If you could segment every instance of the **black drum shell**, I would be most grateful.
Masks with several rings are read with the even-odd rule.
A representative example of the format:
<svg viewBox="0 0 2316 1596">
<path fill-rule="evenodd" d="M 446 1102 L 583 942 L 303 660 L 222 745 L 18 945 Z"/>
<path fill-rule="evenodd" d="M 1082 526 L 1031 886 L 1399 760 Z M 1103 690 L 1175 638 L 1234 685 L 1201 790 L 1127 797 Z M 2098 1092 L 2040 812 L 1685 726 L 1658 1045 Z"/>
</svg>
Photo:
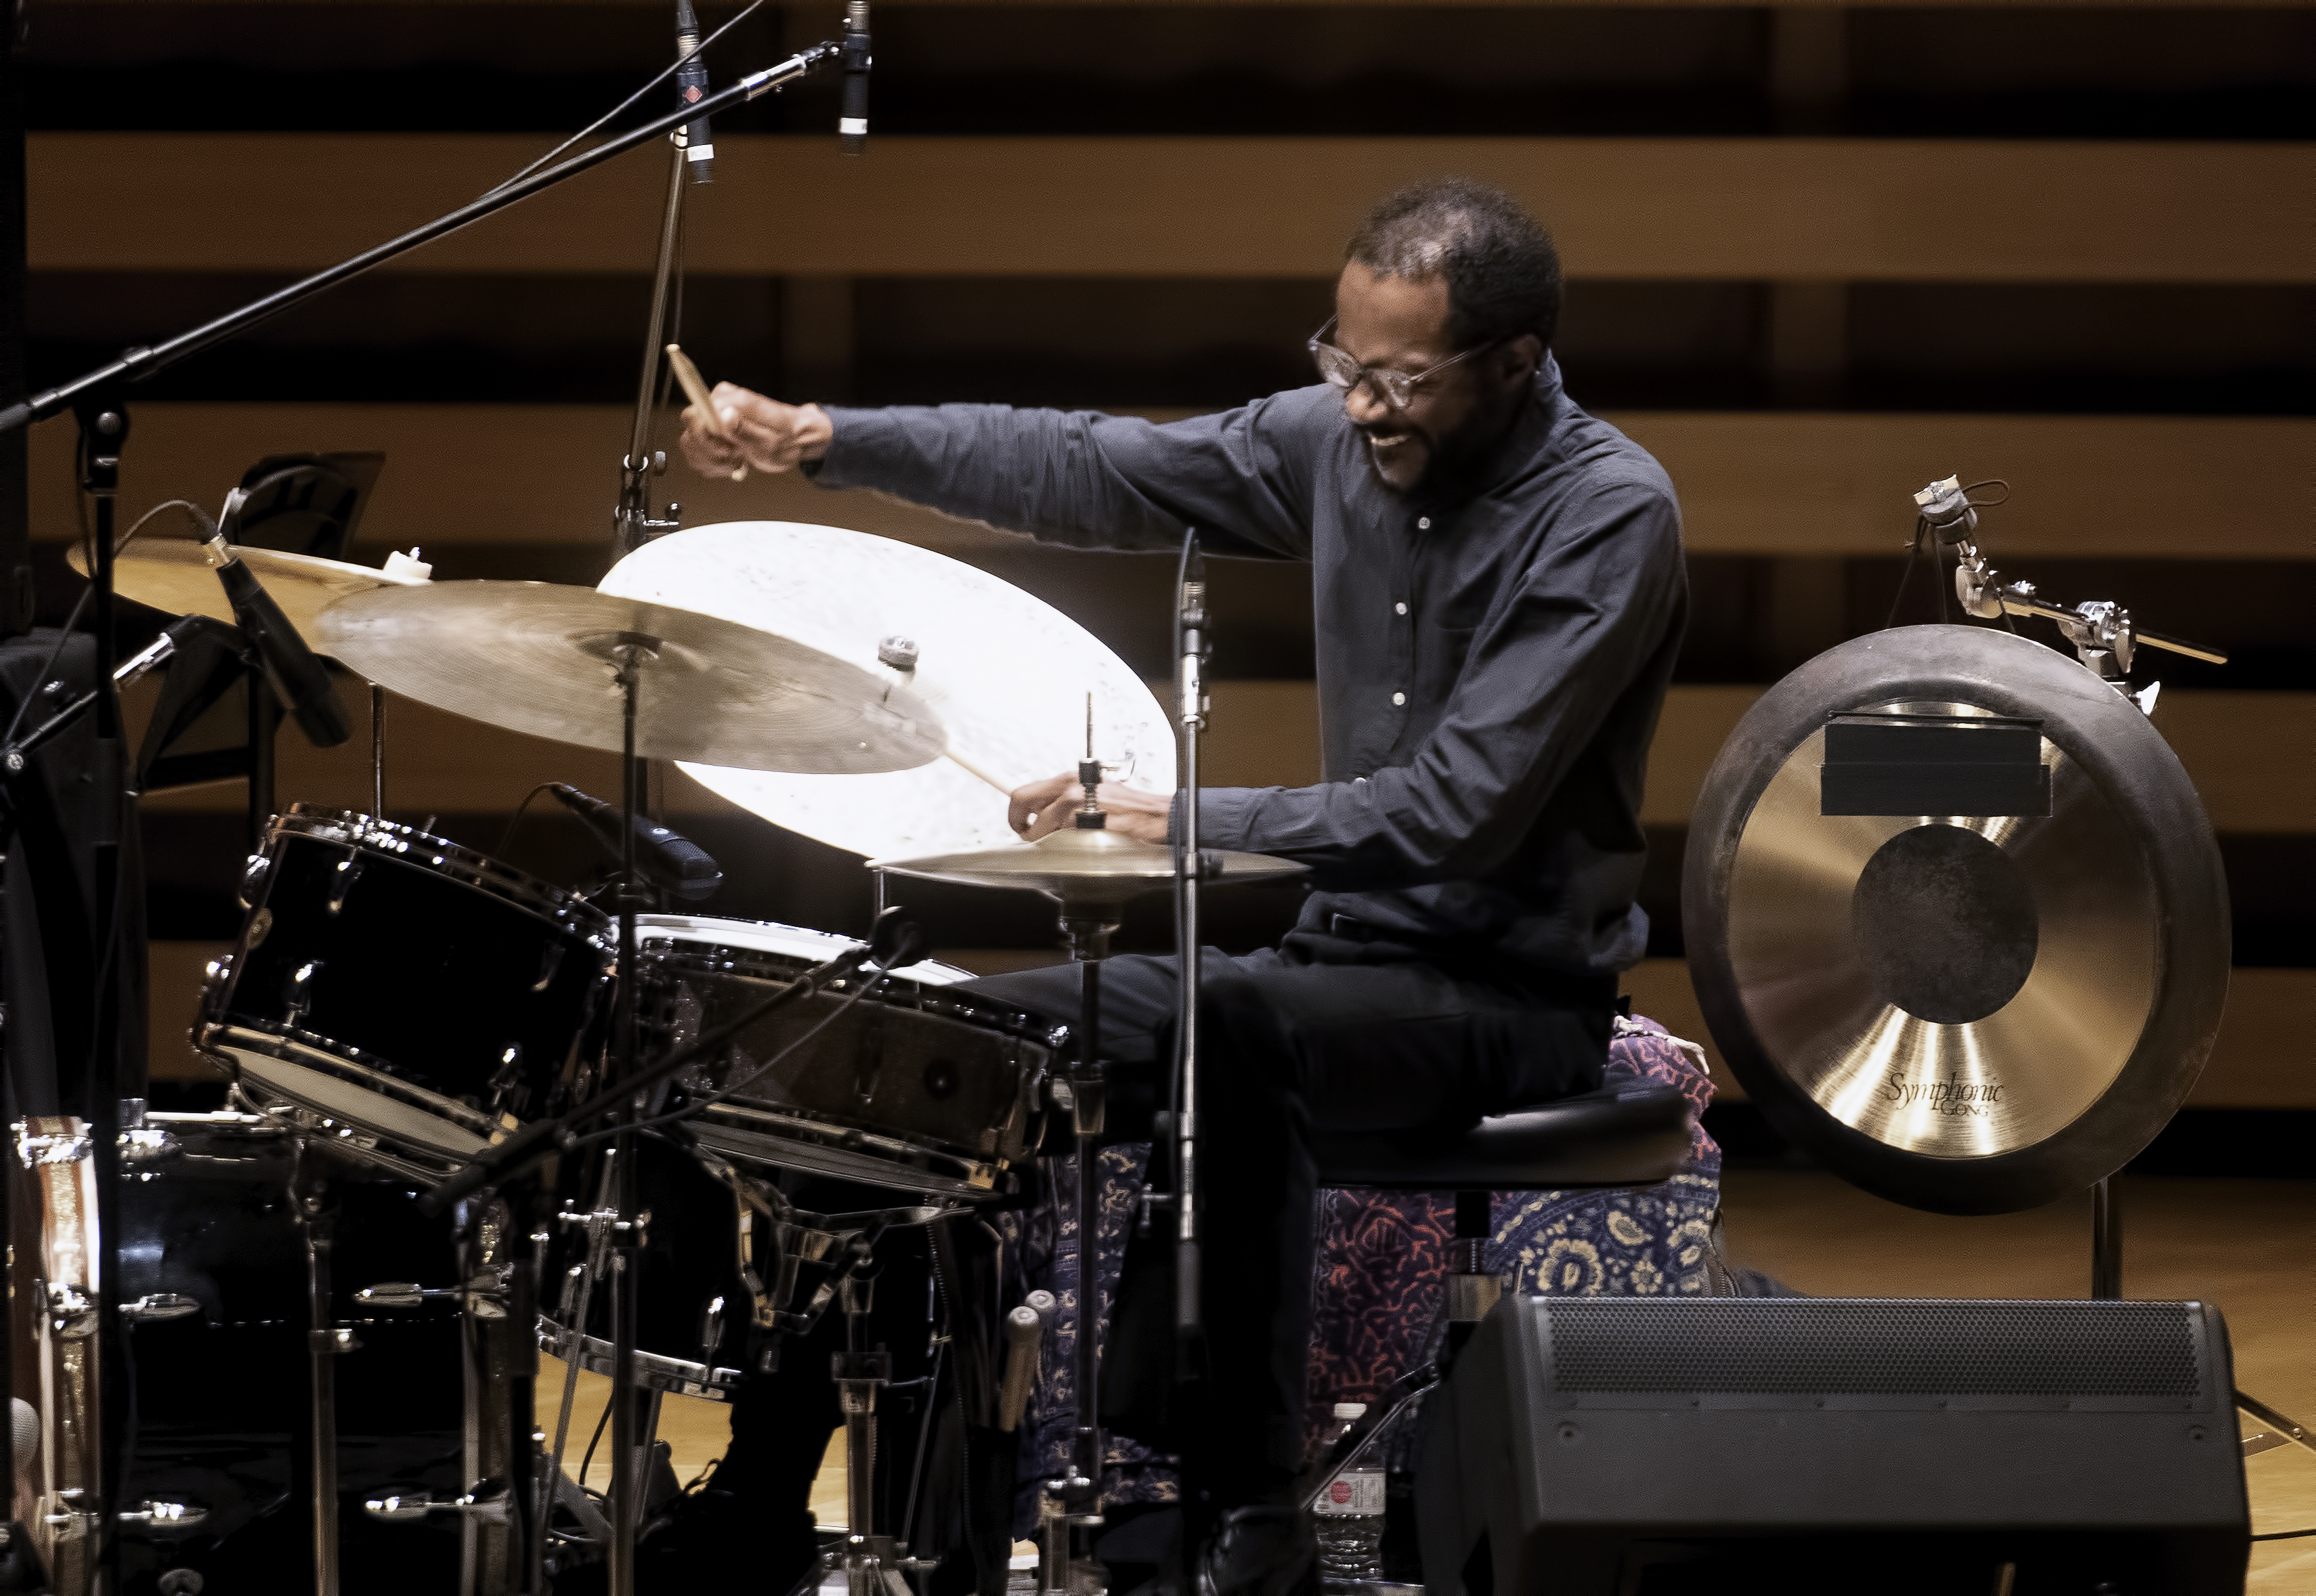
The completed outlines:
<svg viewBox="0 0 2316 1596">
<path fill-rule="evenodd" d="M 307 1314 L 303 1241 L 289 1204 L 292 1139 L 272 1126 L 192 1122 L 155 1116 L 165 1151 L 123 1163 L 120 1279 L 128 1299 L 167 1292 L 194 1297 L 200 1311 L 181 1318 L 135 1324 L 128 1337 L 136 1389 L 133 1448 L 124 1480 L 124 1499 L 194 1500 L 210 1511 L 198 1529 L 157 1531 L 132 1523 L 120 1530 L 123 1590 L 150 1591 L 160 1570 L 190 1566 L 219 1590 L 300 1589 L 310 1577 Z M 418 1216 L 414 1185 L 367 1169 L 334 1164 L 328 1190 L 337 1208 L 333 1264 L 334 1317 L 362 1343 L 335 1361 L 343 1590 L 455 1589 L 460 1541 L 454 1521 L 376 1525 L 361 1510 L 364 1498 L 399 1490 L 455 1495 L 464 1488 L 461 1316 L 455 1304 L 432 1303 L 409 1310 L 363 1309 L 352 1300 L 361 1288 L 392 1279 L 445 1286 L 457 1279 L 449 1221 Z"/>
<path fill-rule="evenodd" d="M 760 1106 L 983 1161 L 1018 1163 L 1034 1146 L 1038 1093 L 1060 1039 L 1050 1021 L 940 985 L 894 978 L 837 1014 L 854 992 L 852 982 L 840 983 L 775 1012 L 742 1032 L 732 1048 L 687 1077 L 688 1092 L 726 1089 L 825 1021 L 825 1028 L 732 1094 L 734 1104 Z M 648 941 L 641 989 L 652 1051 L 681 1047 L 739 1013 L 810 967 L 805 960 L 767 951 L 679 941 Z"/>
<path fill-rule="evenodd" d="M 1693 809 L 1683 872 L 1683 923 L 1688 962 L 1706 1023 L 1751 1099 L 1780 1132 L 1863 1190 L 1928 1211 L 1977 1215 L 2023 1210 L 2082 1190 L 2122 1167 L 2156 1136 L 2192 1089 L 2215 1039 L 2224 1005 L 2231 955 L 2227 889 L 2218 844 L 2192 782 L 2167 743 L 2137 706 L 2064 654 L 2003 629 L 1928 624 L 1873 633 L 1818 655 L 1769 689 L 1743 717 L 1716 757 Z M 1791 752 L 1831 716 L 1903 700 L 1965 702 L 1997 715 L 2041 719 L 2044 736 L 2086 771 L 2122 814 L 2139 846 L 2157 901 L 2158 997 L 2127 1063 L 2098 1101 L 2062 1131 L 2018 1150 L 1970 1159 L 1929 1158 L 1892 1146 L 1835 1119 L 1781 1071 L 1755 1032 L 1738 992 L 1731 961 L 1727 893 L 1740 841 L 1756 804 Z"/>
<path fill-rule="evenodd" d="M 609 922 L 588 904 L 421 833 L 352 816 L 331 816 L 300 809 L 275 824 L 249 917 L 222 976 L 207 998 L 204 1021 L 299 1039 L 489 1115 L 529 1118 L 550 1111 L 575 1062 L 597 1039 L 608 986 Z M 293 1009 L 293 988 L 306 1000 L 301 1012 Z"/>
</svg>

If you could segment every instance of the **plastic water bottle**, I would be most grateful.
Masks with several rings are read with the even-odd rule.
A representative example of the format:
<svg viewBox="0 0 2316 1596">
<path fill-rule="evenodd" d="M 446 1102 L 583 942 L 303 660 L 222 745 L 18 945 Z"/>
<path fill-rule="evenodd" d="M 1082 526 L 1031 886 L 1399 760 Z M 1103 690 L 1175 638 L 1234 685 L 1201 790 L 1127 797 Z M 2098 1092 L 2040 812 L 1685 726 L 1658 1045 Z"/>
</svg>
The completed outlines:
<svg viewBox="0 0 2316 1596">
<path fill-rule="evenodd" d="M 1360 1467 L 1344 1470 L 1330 1482 L 1312 1508 L 1321 1574 L 1328 1580 L 1379 1580 L 1384 1577 L 1381 1547 L 1385 1520 L 1386 1477 L 1381 1467 Z M 1366 1413 L 1366 1404 L 1337 1403 L 1332 1415 L 1341 1424 L 1337 1440 Z"/>
</svg>

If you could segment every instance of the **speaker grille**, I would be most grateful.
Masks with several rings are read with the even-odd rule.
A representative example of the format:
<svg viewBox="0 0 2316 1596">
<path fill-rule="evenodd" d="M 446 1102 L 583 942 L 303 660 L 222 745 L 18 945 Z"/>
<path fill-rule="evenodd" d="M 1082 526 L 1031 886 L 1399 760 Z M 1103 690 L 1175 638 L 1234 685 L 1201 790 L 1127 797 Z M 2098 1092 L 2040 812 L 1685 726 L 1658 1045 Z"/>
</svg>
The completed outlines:
<svg viewBox="0 0 2316 1596">
<path fill-rule="evenodd" d="M 1536 1297 L 1529 1304 L 1548 1328 L 1554 1388 L 1560 1393 L 1705 1393 L 1741 1395 L 2085 1396 L 2199 1398 L 2203 1393 L 2192 1305 L 2178 1303 L 1788 1299 L 1595 1300 Z"/>
</svg>

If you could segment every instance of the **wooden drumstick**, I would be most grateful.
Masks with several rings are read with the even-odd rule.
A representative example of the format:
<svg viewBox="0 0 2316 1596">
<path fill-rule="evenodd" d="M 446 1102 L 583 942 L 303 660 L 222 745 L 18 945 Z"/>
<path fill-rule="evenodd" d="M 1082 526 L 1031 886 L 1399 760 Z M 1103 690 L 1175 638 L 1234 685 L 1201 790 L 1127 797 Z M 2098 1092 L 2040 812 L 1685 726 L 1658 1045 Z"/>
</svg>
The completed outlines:
<svg viewBox="0 0 2316 1596">
<path fill-rule="evenodd" d="M 664 348 L 673 372 L 690 402 L 699 407 L 711 422 L 718 420 L 707 386 L 696 365 L 677 343 L 670 343 Z M 732 471 L 731 479 L 735 482 L 744 481 L 748 474 L 748 468 L 744 462 Z"/>
</svg>

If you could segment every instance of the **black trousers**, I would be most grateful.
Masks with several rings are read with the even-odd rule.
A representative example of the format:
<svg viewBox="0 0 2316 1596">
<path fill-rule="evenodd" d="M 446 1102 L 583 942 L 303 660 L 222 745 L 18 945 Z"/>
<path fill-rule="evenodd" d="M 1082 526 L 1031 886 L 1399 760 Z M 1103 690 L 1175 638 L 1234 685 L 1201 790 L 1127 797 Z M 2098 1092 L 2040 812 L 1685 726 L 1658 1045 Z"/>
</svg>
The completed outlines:
<svg viewBox="0 0 2316 1596">
<path fill-rule="evenodd" d="M 1172 1434 L 1144 1438 L 1181 1452 L 1189 1489 L 1214 1510 L 1280 1498 L 1301 1467 L 1317 1178 L 1308 1140 L 1312 1129 L 1409 1129 L 1470 1124 L 1483 1115 L 1598 1088 L 1603 1076 L 1616 996 L 1615 976 L 1568 976 L 1514 966 L 1484 950 L 1384 941 L 1339 922 L 1342 935 L 1296 931 L 1278 948 L 1239 957 L 1207 949 L 1202 963 L 1199 1072 L 1207 1369 Z M 1101 967 L 1101 1050 L 1116 1082 L 1107 1134 L 1118 1141 L 1147 1137 L 1150 1109 L 1163 1103 L 1176 1026 L 1178 959 L 1120 955 Z M 1081 971 L 1061 966 L 975 981 L 969 989 L 1073 1025 L 1078 1018 Z M 1137 1371 L 1114 1367 L 1105 1371 L 1105 1409 L 1138 1407 L 1117 1393 Z M 1159 1338 L 1114 1333 L 1110 1344 L 1126 1356 Z"/>
</svg>

